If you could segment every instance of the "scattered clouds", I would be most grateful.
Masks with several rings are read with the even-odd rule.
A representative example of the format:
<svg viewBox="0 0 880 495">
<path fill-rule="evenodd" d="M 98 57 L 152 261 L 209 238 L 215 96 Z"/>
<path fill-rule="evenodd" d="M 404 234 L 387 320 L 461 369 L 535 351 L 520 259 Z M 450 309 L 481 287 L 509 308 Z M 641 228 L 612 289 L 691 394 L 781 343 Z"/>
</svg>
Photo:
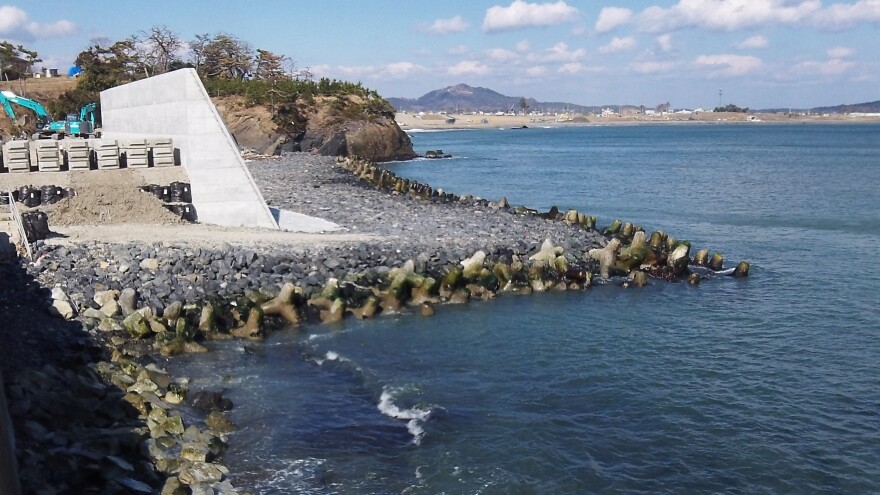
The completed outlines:
<svg viewBox="0 0 880 495">
<path fill-rule="evenodd" d="M 354 66 L 332 66 L 324 64 L 315 66 L 310 69 L 315 75 L 335 77 L 343 76 L 352 79 L 393 80 L 405 79 L 426 72 L 428 68 L 408 61 L 401 61 L 377 66 L 372 65 Z"/>
<path fill-rule="evenodd" d="M 733 31 L 774 24 L 792 24 L 808 19 L 821 8 L 821 0 L 804 0 L 793 2 L 789 0 L 679 0 L 678 3 L 668 8 L 653 6 L 646 9 L 639 15 L 638 21 L 641 29 L 647 32 L 660 32 L 688 28 L 699 28 L 720 31 Z M 866 0 L 873 2 L 877 0 Z"/>
<path fill-rule="evenodd" d="M 632 10 L 626 8 L 614 7 L 604 7 L 600 12 L 594 28 L 597 33 L 601 34 L 611 31 L 620 26 L 629 23 L 632 19 L 634 14 Z"/>
<path fill-rule="evenodd" d="M 526 70 L 527 74 L 534 77 L 545 75 L 547 72 L 547 68 L 543 66 L 533 66 L 535 67 L 531 67 Z"/>
<path fill-rule="evenodd" d="M 830 76 L 839 75 L 854 67 L 855 63 L 851 61 L 839 59 L 831 59 L 823 62 L 817 61 L 806 61 L 796 64 L 793 68 L 794 72 L 806 74 L 818 74 L 826 76 Z"/>
<path fill-rule="evenodd" d="M 438 19 L 428 26 L 427 26 L 426 31 L 432 34 L 443 35 L 465 31 L 470 25 L 460 16 L 456 16 L 448 19 Z"/>
<path fill-rule="evenodd" d="M 766 26 L 789 25 L 811 26 L 827 30 L 841 30 L 863 23 L 880 23 L 880 0 L 858 0 L 853 3 L 836 2 L 824 7 L 821 0 L 680 0 L 675 4 L 667 8 L 654 5 L 645 9 L 635 17 L 641 31 L 653 33 L 690 28 L 729 32 Z M 616 27 L 611 16 L 606 29 Z M 597 32 L 601 26 L 597 20 Z"/>
<path fill-rule="evenodd" d="M 644 61 L 640 62 L 635 62 L 629 65 L 628 68 L 633 71 L 642 74 L 648 74 L 667 73 L 672 71 L 678 67 L 678 62 L 670 61 Z"/>
<path fill-rule="evenodd" d="M 841 47 L 835 47 L 828 49 L 826 53 L 829 58 L 834 59 L 841 59 L 850 57 L 855 53 L 851 48 L 839 46 Z"/>
<path fill-rule="evenodd" d="M 466 45 L 459 45 L 457 46 L 452 48 L 448 50 L 449 55 L 454 55 L 458 56 L 466 54 L 470 51 L 469 47 Z"/>
<path fill-rule="evenodd" d="M 558 70 L 559 73 L 564 74 L 572 74 L 570 75 L 576 74 L 581 72 L 585 69 L 582 64 L 577 62 L 573 62 L 571 63 L 567 63 L 562 65 Z"/>
<path fill-rule="evenodd" d="M 514 30 L 532 27 L 543 27 L 557 25 L 574 21 L 580 13 L 577 8 L 569 6 L 565 1 L 561 0 L 554 3 L 531 3 L 521 0 L 515 0 L 508 7 L 496 6 L 490 7 L 486 12 L 482 28 L 486 33 L 510 30 Z"/>
<path fill-rule="evenodd" d="M 544 62 L 574 62 L 579 60 L 586 56 L 587 52 L 586 49 L 580 48 L 574 50 L 570 50 L 567 44 L 563 42 L 559 42 L 552 47 L 538 54 L 533 54 L 528 58 L 531 60 L 538 60 Z"/>
<path fill-rule="evenodd" d="M 735 47 L 742 50 L 749 49 L 753 49 L 764 48 L 768 46 L 768 41 L 766 37 L 760 35 L 756 35 L 748 38 L 735 45 Z"/>
<path fill-rule="evenodd" d="M 78 29 L 74 23 L 66 20 L 60 20 L 53 23 L 39 23 L 31 20 L 27 12 L 15 6 L 3 5 L 0 9 L 0 37 L 23 41 L 31 41 L 37 39 L 69 36 L 76 33 Z"/>
<path fill-rule="evenodd" d="M 695 65 L 702 68 L 707 68 L 711 70 L 709 74 L 710 77 L 733 77 L 740 76 L 755 72 L 763 67 L 763 63 L 758 57 L 729 54 L 720 54 L 716 55 L 701 55 L 694 60 Z"/>
<path fill-rule="evenodd" d="M 489 58 L 494 61 L 501 62 L 510 62 L 519 59 L 520 55 L 512 51 L 505 49 L 497 48 L 495 49 L 491 49 L 486 52 Z"/>
<path fill-rule="evenodd" d="M 447 72 L 452 75 L 485 75 L 490 72 L 489 67 L 475 60 L 465 60 L 448 68 Z"/>
<path fill-rule="evenodd" d="M 673 50 L 672 41 L 672 35 L 667 33 L 659 36 L 656 39 L 657 45 L 662 52 L 669 52 Z"/>
<path fill-rule="evenodd" d="M 614 37 L 609 43 L 603 46 L 598 49 L 599 53 L 606 54 L 611 54 L 629 50 L 635 48 L 637 43 L 635 38 L 631 36 L 622 38 L 618 37 Z"/>
<path fill-rule="evenodd" d="M 529 41 L 525 40 L 520 40 L 516 45 L 516 51 L 520 52 L 521 53 L 525 53 L 529 51 L 531 47 Z"/>
<path fill-rule="evenodd" d="M 815 24 L 820 28 L 832 30 L 840 30 L 848 28 L 863 22 L 872 23 L 876 23 L 880 22 L 880 1 L 876 0 L 859 0 L 853 4 L 835 3 L 817 13 L 815 17 Z"/>
</svg>

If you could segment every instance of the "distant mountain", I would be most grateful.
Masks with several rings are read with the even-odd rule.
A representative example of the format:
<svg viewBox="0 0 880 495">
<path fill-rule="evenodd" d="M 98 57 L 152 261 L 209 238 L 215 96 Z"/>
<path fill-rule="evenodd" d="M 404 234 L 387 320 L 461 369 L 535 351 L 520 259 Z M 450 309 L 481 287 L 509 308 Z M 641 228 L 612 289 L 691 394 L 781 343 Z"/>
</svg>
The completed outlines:
<svg viewBox="0 0 880 495">
<path fill-rule="evenodd" d="M 848 104 L 826 107 L 818 107 L 811 109 L 811 112 L 816 113 L 825 113 L 830 114 L 841 113 L 880 113 L 880 99 L 878 101 L 854 104 Z"/>
<path fill-rule="evenodd" d="M 506 96 L 487 88 L 474 87 L 464 84 L 460 84 L 432 91 L 416 99 L 400 98 L 388 98 L 386 99 L 400 111 L 416 112 L 420 111 L 431 112 L 475 112 L 479 111 L 492 112 L 514 110 L 520 112 L 521 96 Z M 533 98 L 525 98 L 529 111 L 560 112 L 565 111 L 580 112 L 596 111 L 596 107 L 588 107 L 562 102 L 539 102 Z"/>
<path fill-rule="evenodd" d="M 797 113 L 832 114 L 865 113 L 880 113 L 880 100 L 877 101 L 853 104 L 845 104 L 833 106 L 806 108 L 775 108 L 758 110 L 758 112 L 765 113 L 786 113 L 790 111 Z"/>
</svg>

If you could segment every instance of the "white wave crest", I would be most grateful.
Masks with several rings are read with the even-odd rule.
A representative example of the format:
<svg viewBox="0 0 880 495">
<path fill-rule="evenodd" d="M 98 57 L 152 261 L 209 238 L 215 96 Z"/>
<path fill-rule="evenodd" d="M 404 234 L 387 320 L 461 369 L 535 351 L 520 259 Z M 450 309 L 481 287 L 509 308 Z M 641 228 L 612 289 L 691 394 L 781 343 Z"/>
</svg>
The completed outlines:
<svg viewBox="0 0 880 495">
<path fill-rule="evenodd" d="M 421 409 L 416 407 L 401 409 L 395 402 L 396 395 L 402 390 L 388 387 L 384 387 L 381 395 L 377 407 L 382 414 L 395 419 L 403 420 L 407 420 L 407 429 L 413 437 L 413 443 L 419 446 L 425 433 L 422 426 L 431 417 L 431 409 Z"/>
</svg>

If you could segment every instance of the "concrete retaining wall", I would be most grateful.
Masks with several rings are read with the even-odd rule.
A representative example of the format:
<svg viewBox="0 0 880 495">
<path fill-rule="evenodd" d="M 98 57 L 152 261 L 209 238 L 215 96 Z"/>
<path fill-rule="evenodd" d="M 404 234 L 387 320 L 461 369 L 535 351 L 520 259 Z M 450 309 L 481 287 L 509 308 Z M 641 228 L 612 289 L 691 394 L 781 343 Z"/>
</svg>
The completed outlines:
<svg viewBox="0 0 880 495">
<path fill-rule="evenodd" d="M 194 69 L 183 69 L 106 90 L 101 93 L 101 108 L 104 138 L 120 140 L 171 137 L 175 148 L 179 148 L 181 161 L 190 178 L 193 200 L 200 222 L 228 226 L 257 226 L 277 229 L 278 225 L 241 157 L 237 146 L 204 88 Z"/>
<path fill-rule="evenodd" d="M 7 495 L 21 495 L 20 485 L 18 477 L 17 466 L 14 448 L 14 439 L 11 422 L 9 417 L 3 382 L 2 374 L 0 374 L 0 494 Z"/>
</svg>

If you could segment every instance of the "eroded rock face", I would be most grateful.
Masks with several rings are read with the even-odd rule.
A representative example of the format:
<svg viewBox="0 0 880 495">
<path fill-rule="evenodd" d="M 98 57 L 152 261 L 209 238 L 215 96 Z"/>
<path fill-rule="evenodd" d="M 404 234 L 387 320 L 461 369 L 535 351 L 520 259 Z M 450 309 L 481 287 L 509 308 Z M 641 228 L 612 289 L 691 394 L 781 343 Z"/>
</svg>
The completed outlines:
<svg viewBox="0 0 880 495">
<path fill-rule="evenodd" d="M 274 118 L 270 109 L 263 106 L 247 107 L 241 97 L 218 98 L 214 101 L 229 130 L 241 147 L 251 149 L 261 154 L 274 155 L 281 151 L 295 151 L 312 152 L 325 156 L 355 156 L 376 162 L 412 159 L 416 157 L 410 138 L 395 122 L 393 114 L 389 112 L 373 113 L 351 110 L 364 103 L 358 97 L 345 97 L 345 103 L 340 104 L 340 98 L 330 97 L 317 98 L 309 106 L 298 101 L 295 105 L 300 122 L 292 123 L 285 129 L 283 118 Z"/>
</svg>

